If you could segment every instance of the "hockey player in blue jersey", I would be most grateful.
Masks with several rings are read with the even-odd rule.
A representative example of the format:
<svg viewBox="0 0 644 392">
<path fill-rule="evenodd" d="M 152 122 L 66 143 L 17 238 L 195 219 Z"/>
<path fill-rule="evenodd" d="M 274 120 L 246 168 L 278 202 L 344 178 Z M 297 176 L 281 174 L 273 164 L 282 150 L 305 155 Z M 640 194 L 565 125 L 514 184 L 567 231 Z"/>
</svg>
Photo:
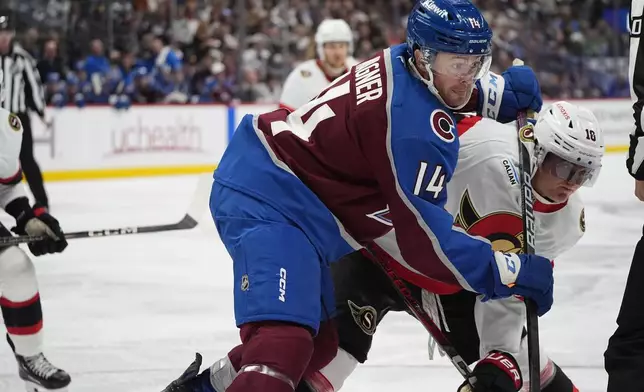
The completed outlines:
<svg viewBox="0 0 644 392">
<path fill-rule="evenodd" d="M 536 76 L 528 67 L 512 67 L 501 75 L 489 74 L 492 32 L 480 12 L 468 0 L 423 0 L 416 4 L 408 18 L 407 43 L 388 48 L 352 68 L 311 101 L 293 112 L 283 109 L 257 116 L 247 115 L 240 124 L 215 173 L 210 205 L 217 230 L 233 261 L 235 316 L 243 343 L 199 375 L 200 355 L 182 376 L 169 385 L 164 391 L 293 392 L 302 378 L 317 371 L 334 357 L 338 344 L 334 327 L 329 320 L 334 312 L 333 289 L 328 264 L 367 244 L 395 256 L 394 269 L 407 281 L 441 295 L 464 288 L 492 299 L 518 295 L 534 299 L 541 315 L 552 306 L 552 270 L 550 262 L 541 256 L 506 254 L 493 251 L 488 242 L 452 228 L 452 216 L 444 210 L 447 184 L 456 166 L 459 145 L 453 110 L 473 110 L 503 122 L 513 120 L 520 109 L 540 110 L 541 100 Z M 316 391 L 332 391 L 328 383 L 320 379 Z"/>
</svg>

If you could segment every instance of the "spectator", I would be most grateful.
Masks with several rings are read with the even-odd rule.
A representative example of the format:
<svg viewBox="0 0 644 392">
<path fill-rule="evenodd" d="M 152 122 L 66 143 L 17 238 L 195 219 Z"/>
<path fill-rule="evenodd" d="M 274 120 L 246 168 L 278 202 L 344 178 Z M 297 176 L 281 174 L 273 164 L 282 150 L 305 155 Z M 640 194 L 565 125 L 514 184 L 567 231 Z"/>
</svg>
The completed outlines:
<svg viewBox="0 0 644 392">
<path fill-rule="evenodd" d="M 91 46 L 90 53 L 85 60 L 83 68 L 87 75 L 91 79 L 94 74 L 106 75 L 110 67 L 110 63 L 108 59 L 105 55 L 105 52 L 103 42 L 99 39 L 95 39 L 91 41 Z"/>
<path fill-rule="evenodd" d="M 243 102 L 260 102 L 264 103 L 269 102 L 275 102 L 273 94 L 266 84 L 259 80 L 259 72 L 254 68 L 245 68 L 243 73 L 244 79 L 240 85 L 240 91 L 237 97 Z"/>
<path fill-rule="evenodd" d="M 248 98 L 266 99 L 298 63 L 316 56 L 312 37 L 319 23 L 325 18 L 340 17 L 349 23 L 355 35 L 355 58 L 365 59 L 379 49 L 403 41 L 407 12 L 416 0 L 241 0 L 246 6 L 244 20 L 246 36 L 242 43 L 237 40 L 242 15 L 237 15 L 237 0 L 111 0 L 109 8 L 107 0 L 19 0 L 23 32 L 21 39 L 26 49 L 43 61 L 48 59 L 47 46 L 41 55 L 36 44 L 39 37 L 68 37 L 57 41 L 65 64 L 75 72 L 70 89 L 80 91 L 83 96 L 82 102 L 103 102 L 112 84 L 130 86 L 129 95 L 137 102 L 161 102 L 171 93 L 174 100 L 190 97 L 190 101 L 227 102 L 235 91 Z M 472 0 L 483 10 L 495 33 L 492 71 L 503 72 L 517 56 L 534 68 L 539 77 L 545 98 L 627 96 L 628 89 L 622 76 L 627 74 L 628 37 L 620 20 L 626 16 L 619 7 L 628 8 L 629 0 L 579 0 Z M 114 65 L 124 62 L 117 56 L 108 60 L 102 42 L 109 42 L 109 49 L 130 53 L 136 60 L 129 77 L 122 72 L 110 73 L 110 60 Z M 58 83 L 43 74 L 43 80 L 56 84 L 67 79 L 64 70 Z M 74 65 L 84 57 L 86 65 L 78 71 Z M 247 69 L 240 73 L 242 80 L 236 80 L 239 66 Z M 256 89 L 248 83 L 255 79 L 259 85 Z M 88 45 L 86 36 L 97 38 Z M 68 100 L 75 100 L 76 95 L 67 94 Z M 202 91 L 204 85 L 213 90 Z M 239 56 L 243 64 L 236 64 Z"/>
<path fill-rule="evenodd" d="M 58 42 L 53 39 L 48 39 L 43 46 L 43 54 L 41 60 L 36 64 L 42 81 L 50 81 L 50 74 L 56 74 L 59 76 L 53 78 L 59 80 L 66 74 L 66 70 L 60 57 L 58 51 Z"/>
</svg>

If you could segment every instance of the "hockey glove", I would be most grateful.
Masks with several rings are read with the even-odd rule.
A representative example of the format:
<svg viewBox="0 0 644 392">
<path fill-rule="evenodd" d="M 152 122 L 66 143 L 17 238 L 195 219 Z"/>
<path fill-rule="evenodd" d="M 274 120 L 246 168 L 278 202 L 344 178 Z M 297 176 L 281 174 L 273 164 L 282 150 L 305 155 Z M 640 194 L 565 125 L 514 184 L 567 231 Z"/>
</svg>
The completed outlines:
<svg viewBox="0 0 644 392">
<path fill-rule="evenodd" d="M 551 309 L 553 301 L 553 287 L 554 281 L 552 263 L 546 258 L 536 255 L 519 254 L 495 252 L 495 262 L 492 262 L 492 266 L 495 271 L 495 279 L 494 298 L 503 298 L 518 295 L 532 299 L 536 302 L 538 315 L 541 316 Z"/>
<path fill-rule="evenodd" d="M 11 230 L 20 235 L 39 236 L 44 235 L 50 238 L 29 243 L 29 248 L 34 256 L 38 256 L 49 253 L 58 253 L 63 251 L 67 246 L 67 242 L 64 234 L 57 220 L 47 212 L 46 208 L 37 204 L 32 208 L 22 208 L 22 212 L 16 215 L 16 227 Z M 11 207 L 8 204 L 7 212 Z"/>
<path fill-rule="evenodd" d="M 458 392 L 516 392 L 520 390 L 523 383 L 520 369 L 517 362 L 511 354 L 499 351 L 492 351 L 476 365 L 472 373 L 476 379 L 472 387 L 467 380 L 459 387 Z"/>
<path fill-rule="evenodd" d="M 503 123 L 507 123 L 516 120 L 518 112 L 522 110 L 530 110 L 538 113 L 541 109 L 543 102 L 538 81 L 534 72 L 529 66 L 512 66 L 500 75 L 490 72 L 475 83 L 478 90 L 477 114 L 491 118 Z"/>
</svg>

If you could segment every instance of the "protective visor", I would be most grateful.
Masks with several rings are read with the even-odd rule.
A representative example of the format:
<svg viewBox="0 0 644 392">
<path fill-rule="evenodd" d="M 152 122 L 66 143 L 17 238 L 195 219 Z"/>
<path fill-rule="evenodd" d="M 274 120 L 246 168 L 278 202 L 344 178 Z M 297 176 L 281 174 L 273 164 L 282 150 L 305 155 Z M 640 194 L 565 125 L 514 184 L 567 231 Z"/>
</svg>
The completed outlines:
<svg viewBox="0 0 644 392">
<path fill-rule="evenodd" d="M 428 65 L 430 70 L 434 73 L 455 78 L 474 81 L 479 79 L 486 74 L 489 70 L 492 58 L 491 55 L 471 55 L 443 52 L 439 52 L 429 49 L 422 50 L 423 56 L 423 61 Z"/>
<path fill-rule="evenodd" d="M 541 169 L 560 179 L 564 180 L 575 185 L 586 186 L 591 187 L 596 181 L 601 167 L 592 168 L 579 165 L 568 161 L 552 153 L 547 153 L 543 161 L 540 166 Z"/>
</svg>

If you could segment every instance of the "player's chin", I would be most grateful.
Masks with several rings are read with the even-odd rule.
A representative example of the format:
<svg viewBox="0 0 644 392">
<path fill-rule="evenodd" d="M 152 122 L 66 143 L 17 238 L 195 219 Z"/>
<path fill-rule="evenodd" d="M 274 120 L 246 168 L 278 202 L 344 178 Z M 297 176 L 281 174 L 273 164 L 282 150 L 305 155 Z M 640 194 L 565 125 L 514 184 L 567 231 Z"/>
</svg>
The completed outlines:
<svg viewBox="0 0 644 392">
<path fill-rule="evenodd" d="M 448 95 L 444 100 L 447 105 L 451 107 L 459 107 L 464 105 L 469 99 L 470 95 L 470 91 L 461 92 L 451 91 Z"/>
<path fill-rule="evenodd" d="M 344 58 L 336 57 L 338 58 L 333 58 L 329 61 L 329 65 L 334 68 L 340 68 L 344 67 L 346 62 Z"/>
<path fill-rule="evenodd" d="M 567 201 L 574 191 L 568 190 L 560 190 L 556 192 L 555 197 L 552 198 L 553 201 L 557 203 L 562 203 Z"/>
</svg>

